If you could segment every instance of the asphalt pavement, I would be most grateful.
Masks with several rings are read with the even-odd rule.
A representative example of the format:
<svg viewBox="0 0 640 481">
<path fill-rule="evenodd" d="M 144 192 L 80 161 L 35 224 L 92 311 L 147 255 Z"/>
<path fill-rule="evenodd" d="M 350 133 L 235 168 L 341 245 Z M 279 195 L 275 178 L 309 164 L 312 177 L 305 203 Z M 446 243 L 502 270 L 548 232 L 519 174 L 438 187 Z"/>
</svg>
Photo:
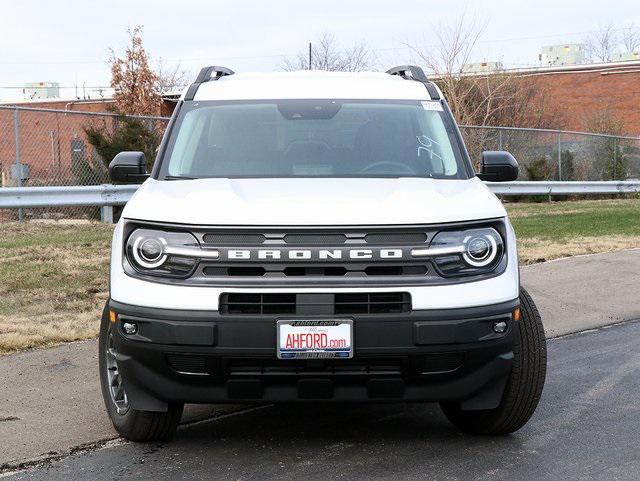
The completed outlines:
<svg viewBox="0 0 640 481">
<path fill-rule="evenodd" d="M 640 390 L 640 321 L 549 340 L 549 374 L 542 400 L 532 420 L 518 433 L 501 437 L 472 436 L 459 434 L 446 420 L 436 405 L 284 405 L 270 406 L 180 428 L 176 440 L 165 444 L 121 444 L 72 456 L 38 468 L 8 476 L 6 480 L 173 480 L 330 480 L 537 480 L 638 480 L 640 475 L 640 407 L 638 401 Z"/>
</svg>

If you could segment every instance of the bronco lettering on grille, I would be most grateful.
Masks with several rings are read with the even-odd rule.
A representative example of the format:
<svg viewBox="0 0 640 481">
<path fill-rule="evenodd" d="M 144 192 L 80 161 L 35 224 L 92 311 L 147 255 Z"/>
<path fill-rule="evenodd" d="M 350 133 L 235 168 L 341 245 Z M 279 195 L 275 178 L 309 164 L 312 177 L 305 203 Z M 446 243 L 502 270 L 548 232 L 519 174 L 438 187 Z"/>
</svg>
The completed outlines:
<svg viewBox="0 0 640 481">
<path fill-rule="evenodd" d="M 385 260 L 397 260 L 405 257 L 405 251 L 401 248 L 386 248 L 374 249 L 368 248 L 346 249 L 325 249 L 317 248 L 315 249 L 230 249 L 226 250 L 222 249 L 223 253 L 222 258 L 235 261 L 252 260 L 272 261 L 285 260 L 294 261 L 298 260 L 303 261 L 316 260 L 320 261 L 343 260 L 353 260 L 353 261 L 378 259 Z"/>
</svg>

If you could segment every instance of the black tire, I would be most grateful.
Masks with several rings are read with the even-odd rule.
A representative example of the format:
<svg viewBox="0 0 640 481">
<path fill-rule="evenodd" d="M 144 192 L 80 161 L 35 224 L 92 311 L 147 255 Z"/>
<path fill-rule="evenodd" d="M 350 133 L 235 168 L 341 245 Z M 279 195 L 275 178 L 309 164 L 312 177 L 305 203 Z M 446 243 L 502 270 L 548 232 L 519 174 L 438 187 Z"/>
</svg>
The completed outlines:
<svg viewBox="0 0 640 481">
<path fill-rule="evenodd" d="M 183 404 L 170 404 L 167 412 L 153 412 L 136 410 L 129 406 L 126 396 L 124 400 L 124 405 L 118 406 L 111 392 L 108 370 L 108 349 L 112 326 L 109 320 L 108 306 L 105 306 L 101 321 L 99 341 L 99 363 L 100 379 L 103 398 L 108 414 L 117 432 L 127 440 L 139 442 L 164 441 L 171 439 L 175 433 L 183 412 Z"/>
<path fill-rule="evenodd" d="M 533 414 L 541 397 L 546 375 L 547 360 L 546 341 L 540 314 L 531 297 L 525 289 L 520 288 L 520 298 L 521 320 L 515 323 L 517 327 L 514 349 L 513 367 L 500 404 L 498 408 L 489 410 L 462 411 L 459 403 L 441 403 L 442 410 L 448 419 L 463 432 L 478 434 L 503 435 L 517 431 L 526 424 Z"/>
</svg>

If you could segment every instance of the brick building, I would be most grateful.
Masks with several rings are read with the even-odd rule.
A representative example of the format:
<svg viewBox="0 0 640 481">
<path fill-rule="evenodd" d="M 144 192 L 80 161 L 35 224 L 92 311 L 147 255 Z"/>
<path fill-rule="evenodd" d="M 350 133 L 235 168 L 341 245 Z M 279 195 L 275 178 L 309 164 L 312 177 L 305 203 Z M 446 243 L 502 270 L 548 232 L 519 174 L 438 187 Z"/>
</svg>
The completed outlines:
<svg viewBox="0 0 640 481">
<path fill-rule="evenodd" d="M 640 136 L 640 60 L 614 63 L 577 65 L 516 70 L 515 73 L 525 78 L 532 78 L 544 85 L 545 94 L 551 98 L 553 103 L 561 108 L 564 114 L 565 130 L 585 131 L 588 127 L 589 121 L 595 112 L 607 111 L 616 119 L 622 123 L 626 135 Z"/>
</svg>

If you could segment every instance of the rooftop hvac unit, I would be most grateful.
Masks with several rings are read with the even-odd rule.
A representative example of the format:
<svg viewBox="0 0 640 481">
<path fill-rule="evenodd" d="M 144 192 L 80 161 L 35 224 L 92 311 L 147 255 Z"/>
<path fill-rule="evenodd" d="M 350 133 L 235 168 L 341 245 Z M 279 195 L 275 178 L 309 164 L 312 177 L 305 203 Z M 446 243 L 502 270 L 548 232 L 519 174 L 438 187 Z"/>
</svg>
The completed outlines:
<svg viewBox="0 0 640 481">
<path fill-rule="evenodd" d="M 552 66 L 575 65 L 584 64 L 586 60 L 584 44 L 560 44 L 558 45 L 544 46 L 539 56 L 542 66 Z"/>
<path fill-rule="evenodd" d="M 59 82 L 32 82 L 30 83 L 25 83 L 23 91 L 26 99 L 41 99 L 58 98 L 60 97 L 59 90 Z"/>
<path fill-rule="evenodd" d="M 494 62 L 479 62 L 464 64 L 462 68 L 462 73 L 472 73 L 493 72 L 498 71 L 503 69 L 503 65 L 502 62 L 492 61 Z"/>
<path fill-rule="evenodd" d="M 622 53 L 618 53 L 614 54 L 613 60 L 618 62 L 623 61 L 627 61 L 640 60 L 640 52 L 624 52 Z"/>
</svg>

